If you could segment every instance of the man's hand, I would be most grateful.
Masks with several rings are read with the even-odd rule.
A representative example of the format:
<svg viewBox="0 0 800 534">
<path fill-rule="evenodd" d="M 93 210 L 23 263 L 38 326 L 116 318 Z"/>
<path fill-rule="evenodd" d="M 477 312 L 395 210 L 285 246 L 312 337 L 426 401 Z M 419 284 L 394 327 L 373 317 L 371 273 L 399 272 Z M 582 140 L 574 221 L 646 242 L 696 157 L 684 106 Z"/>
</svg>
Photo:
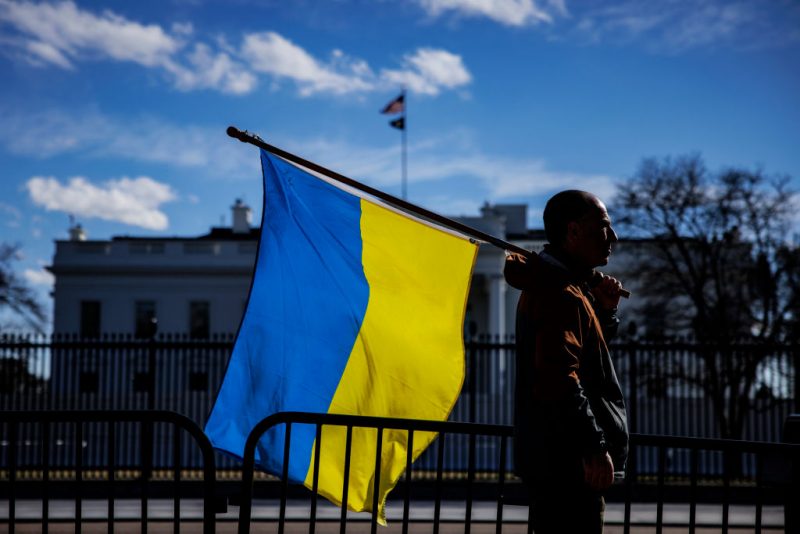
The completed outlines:
<svg viewBox="0 0 800 534">
<path fill-rule="evenodd" d="M 613 462 L 609 454 L 607 452 L 595 454 L 583 460 L 585 481 L 592 489 L 600 491 L 607 489 L 613 483 L 614 477 L 614 469 Z"/>
<path fill-rule="evenodd" d="M 608 310 L 616 309 L 620 300 L 622 285 L 617 279 L 607 275 L 602 275 L 602 280 L 590 290 L 591 291 L 601 309 Z"/>
</svg>

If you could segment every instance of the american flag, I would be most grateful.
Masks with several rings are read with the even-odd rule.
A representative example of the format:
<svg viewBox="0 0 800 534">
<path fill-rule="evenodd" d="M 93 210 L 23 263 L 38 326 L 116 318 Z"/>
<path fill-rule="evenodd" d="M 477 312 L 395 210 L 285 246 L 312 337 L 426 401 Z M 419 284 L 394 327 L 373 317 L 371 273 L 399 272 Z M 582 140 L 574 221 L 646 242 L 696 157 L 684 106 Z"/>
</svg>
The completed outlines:
<svg viewBox="0 0 800 534">
<path fill-rule="evenodd" d="M 400 113 L 404 111 L 404 95 L 402 92 L 400 95 L 386 105 L 381 111 L 381 113 L 386 114 L 395 114 Z"/>
</svg>

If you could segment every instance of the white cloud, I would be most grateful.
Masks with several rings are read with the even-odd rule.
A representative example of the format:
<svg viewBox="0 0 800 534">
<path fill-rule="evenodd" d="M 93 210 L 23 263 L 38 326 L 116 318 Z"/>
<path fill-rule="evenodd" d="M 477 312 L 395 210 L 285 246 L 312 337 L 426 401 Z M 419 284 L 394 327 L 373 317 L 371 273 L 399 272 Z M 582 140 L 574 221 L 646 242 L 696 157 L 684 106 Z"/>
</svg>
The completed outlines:
<svg viewBox="0 0 800 534">
<path fill-rule="evenodd" d="M 452 89 L 465 86 L 471 82 L 472 77 L 459 55 L 441 49 L 419 48 L 413 53 L 405 55 L 400 69 L 383 69 L 377 75 L 366 61 L 351 57 L 340 50 L 334 50 L 328 61 L 319 60 L 304 49 L 275 32 L 265 32 L 245 35 L 242 47 L 242 55 L 254 71 L 269 75 L 278 80 L 290 80 L 296 84 L 301 95 L 306 96 L 319 93 L 340 94 L 362 93 L 404 86 L 410 91 L 421 94 L 437 95 L 444 89 Z"/>
<path fill-rule="evenodd" d="M 210 89 L 218 89 L 229 94 L 248 94 L 257 86 L 257 77 L 224 52 L 214 53 L 206 44 L 197 43 L 187 58 L 190 68 L 175 65 L 171 65 L 168 69 L 175 77 L 176 87 L 181 90 Z"/>
<path fill-rule="evenodd" d="M 466 69 L 460 56 L 444 50 L 425 48 L 420 48 L 413 54 L 405 56 L 404 61 L 405 70 L 383 70 L 382 78 L 392 84 L 405 86 L 411 91 L 422 94 L 435 95 L 439 93 L 442 88 L 450 89 L 466 85 L 471 82 L 471 75 Z"/>
<path fill-rule="evenodd" d="M 67 70 L 72 70 L 73 67 L 69 59 L 55 46 L 49 43 L 38 41 L 28 41 L 23 44 L 26 51 L 32 55 L 29 59 L 33 64 L 50 63 Z"/>
<path fill-rule="evenodd" d="M 191 23 L 174 23 L 170 32 L 155 24 L 142 24 L 125 18 L 108 10 L 98 14 L 80 8 L 72 1 L 53 3 L 12 2 L 8 0 L 0 0 L 0 19 L 17 30 L 17 35 L 4 39 L 30 63 L 37 66 L 54 66 L 75 71 L 77 62 L 93 60 L 108 60 L 135 63 L 143 67 L 161 69 L 179 90 L 213 89 L 232 94 L 248 93 L 256 87 L 256 77 L 227 53 L 214 51 L 207 45 L 199 43 L 187 47 L 186 40 L 195 33 Z"/>
<path fill-rule="evenodd" d="M 461 16 L 474 17 L 485 17 L 508 26 L 522 26 L 538 24 L 544 22 L 549 23 L 553 21 L 554 15 L 563 16 L 567 14 L 565 3 L 561 0 L 545 2 L 538 2 L 534 0 L 417 0 L 422 8 L 430 15 L 435 17 L 447 12 L 453 12 Z"/>
<path fill-rule="evenodd" d="M 242 47 L 242 55 L 254 70 L 280 78 L 287 78 L 297 83 L 302 95 L 308 95 L 321 92 L 339 94 L 368 91 L 374 89 L 374 75 L 363 61 L 345 61 L 341 52 L 334 52 L 333 56 L 337 63 L 325 64 L 317 60 L 302 48 L 275 32 L 264 32 L 245 35 Z"/>
<path fill-rule="evenodd" d="M 52 273 L 40 268 L 39 270 L 29 269 L 25 269 L 23 272 L 23 276 L 31 285 L 44 286 L 52 286 L 54 282 L 54 277 Z"/>
<path fill-rule="evenodd" d="M 149 67 L 168 64 L 172 56 L 180 47 L 180 42 L 168 34 L 158 25 L 145 25 L 130 21 L 107 10 L 99 15 L 79 9 L 72 1 L 53 3 L 13 2 L 9 0 L 0 0 L 0 19 L 16 27 L 18 31 L 26 36 L 28 52 L 35 58 L 64 68 L 70 66 L 72 61 L 89 56 L 105 56 L 111 59 L 134 62 Z"/>
<path fill-rule="evenodd" d="M 159 209 L 161 204 L 174 200 L 176 196 L 172 189 L 167 185 L 146 177 L 129 178 L 125 177 L 115 180 L 110 180 L 99 186 L 93 184 L 83 177 L 73 177 L 64 186 L 54 177 L 33 176 L 27 181 L 26 186 L 31 199 L 37 205 L 43 207 L 49 211 L 59 211 L 83 217 L 93 217 L 154 230 L 165 230 L 168 225 L 168 217 Z"/>
<path fill-rule="evenodd" d="M 54 3 L 0 0 L 0 41 L 5 45 L 6 53 L 13 51 L 33 65 L 75 70 L 80 62 L 99 60 L 132 62 L 146 68 L 160 70 L 179 91 L 214 90 L 236 95 L 251 93 L 258 86 L 258 74 L 267 76 L 274 82 L 287 80 L 295 84 L 301 96 L 328 94 L 338 95 L 382 91 L 404 83 L 411 91 L 431 95 L 469 84 L 471 77 L 460 56 L 443 50 L 423 48 L 405 56 L 402 69 L 383 68 L 378 76 L 363 59 L 352 57 L 337 48 L 330 52 L 328 59 L 319 59 L 284 36 L 272 31 L 244 34 L 240 48 L 233 47 L 224 36 L 218 36 L 209 44 L 195 40 L 195 28 L 189 22 L 175 22 L 167 30 L 156 24 L 145 24 L 130 20 L 109 10 L 98 13 L 79 8 L 72 0 Z M 13 29 L 12 33 L 3 30 L 2 23 Z"/>
</svg>

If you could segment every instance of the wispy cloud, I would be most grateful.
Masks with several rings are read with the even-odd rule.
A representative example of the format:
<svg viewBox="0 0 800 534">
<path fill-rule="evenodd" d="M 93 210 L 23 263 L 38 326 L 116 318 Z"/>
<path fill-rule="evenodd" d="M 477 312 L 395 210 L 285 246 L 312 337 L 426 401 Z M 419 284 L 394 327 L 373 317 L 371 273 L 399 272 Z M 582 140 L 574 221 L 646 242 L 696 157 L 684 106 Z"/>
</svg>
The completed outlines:
<svg viewBox="0 0 800 534">
<path fill-rule="evenodd" d="M 13 153 L 38 158 L 47 158 L 65 154 L 77 154 L 94 158 L 120 158 L 124 160 L 161 163 L 176 167 L 202 170 L 204 174 L 227 179 L 233 179 L 258 173 L 258 162 L 245 157 L 246 152 L 238 144 L 226 142 L 223 124 L 218 127 L 176 124 L 151 117 L 112 117 L 91 109 L 72 110 L 50 109 L 27 112 L 0 107 L 0 143 Z"/>
<path fill-rule="evenodd" d="M 172 63 L 167 70 L 174 76 L 175 85 L 179 89 L 188 91 L 198 89 L 219 89 L 226 93 L 239 94 L 251 93 L 257 87 L 257 77 L 239 62 L 234 59 L 226 52 L 216 52 L 208 45 L 201 43 L 196 43 L 185 59 L 188 66 Z"/>
<path fill-rule="evenodd" d="M 736 1 L 708 0 L 701 2 L 690 0 L 672 0 L 668 2 L 649 3 L 632 0 L 624 0 L 613 3 L 607 3 L 575 13 L 574 37 L 596 42 L 603 41 L 637 41 L 646 39 L 647 47 L 656 52 L 677 53 L 702 47 L 725 46 L 744 49 L 779 45 L 798 40 L 797 26 L 800 22 L 800 4 L 768 0 L 740 0 Z"/>
<path fill-rule="evenodd" d="M 451 179 L 473 179 L 483 200 L 502 201 L 528 198 L 566 188 L 586 189 L 594 192 L 603 198 L 609 198 L 615 189 L 613 177 L 601 173 L 591 174 L 566 171 L 551 168 L 544 159 L 501 156 L 484 153 L 472 140 L 472 136 L 459 132 L 417 142 L 409 146 L 410 171 L 409 180 L 412 184 L 441 181 Z M 382 188 L 396 186 L 399 179 L 399 149 L 395 147 L 380 148 L 360 146 L 320 139 L 312 140 L 307 139 L 296 143 L 308 157 L 347 175 Z M 475 199 L 459 199 L 458 192 L 454 192 L 453 205 L 474 205 Z"/>
<path fill-rule="evenodd" d="M 168 217 L 159 209 L 162 204 L 173 200 L 177 197 L 171 187 L 147 177 L 130 178 L 126 177 L 95 185 L 83 177 L 72 177 L 67 183 L 63 184 L 53 177 L 33 176 L 26 183 L 26 188 L 33 203 L 50 211 L 57 211 L 88 218 L 92 217 L 153 230 L 165 230 L 168 226 Z"/>
<path fill-rule="evenodd" d="M 418 0 L 419 5 L 431 16 L 436 17 L 449 13 L 464 17 L 484 17 L 504 25 L 518 27 L 552 22 L 555 17 L 568 15 L 564 0 L 554 0 L 541 2 L 534 0 Z"/>
<path fill-rule="evenodd" d="M 0 201 L 0 214 L 2 214 L 5 220 L 5 224 L 10 227 L 14 228 L 18 228 L 22 219 L 22 212 L 17 208 L 9 204 Z"/>
<path fill-rule="evenodd" d="M 460 56 L 446 50 L 423 47 L 405 55 L 399 68 L 385 67 L 375 70 L 365 60 L 350 56 L 343 51 L 334 48 L 327 59 L 315 57 L 301 46 L 273 31 L 243 34 L 240 47 L 233 46 L 222 36 L 209 43 L 197 39 L 192 23 L 176 23 L 168 30 L 156 24 L 145 24 L 130 20 L 109 10 L 98 13 L 79 8 L 72 0 L 55 3 L 0 0 L 0 42 L 5 52 L 36 66 L 77 70 L 80 63 L 105 60 L 134 63 L 142 67 L 161 71 L 176 89 L 184 91 L 207 89 L 232 94 L 246 94 L 255 90 L 262 75 L 274 82 L 291 81 L 301 96 L 317 94 L 356 94 L 383 90 L 404 82 L 410 91 L 430 95 L 468 85 L 472 78 Z"/>
<path fill-rule="evenodd" d="M 42 286 L 49 287 L 54 284 L 54 275 L 42 268 L 36 270 L 28 268 L 23 271 L 23 276 L 28 283 L 35 286 Z"/>
<path fill-rule="evenodd" d="M 259 174 L 258 160 L 237 144 L 220 141 L 222 129 L 192 125 L 178 125 L 151 118 L 132 120 L 113 119 L 97 113 L 81 112 L 70 113 L 41 111 L 34 117 L 0 113 L 0 139 L 12 152 L 41 157 L 70 153 L 163 163 L 175 167 L 200 169 L 208 176 L 229 180 Z M 591 190 L 606 198 L 613 192 L 613 178 L 601 173 L 580 173 L 554 168 L 543 158 L 501 156 L 484 152 L 469 131 L 457 131 L 435 137 L 415 140 L 409 147 L 410 172 L 409 179 L 412 183 L 436 182 L 451 179 L 470 180 L 483 198 L 468 200 L 473 203 L 484 200 L 499 201 L 525 198 L 567 187 Z M 280 146 L 327 167 L 377 187 L 394 187 L 399 182 L 400 147 L 358 144 L 321 137 L 296 138 L 282 137 Z M 17 124 L 31 124 L 32 128 L 18 128 Z M 41 139 L 49 139 L 47 146 L 41 147 Z"/>
</svg>

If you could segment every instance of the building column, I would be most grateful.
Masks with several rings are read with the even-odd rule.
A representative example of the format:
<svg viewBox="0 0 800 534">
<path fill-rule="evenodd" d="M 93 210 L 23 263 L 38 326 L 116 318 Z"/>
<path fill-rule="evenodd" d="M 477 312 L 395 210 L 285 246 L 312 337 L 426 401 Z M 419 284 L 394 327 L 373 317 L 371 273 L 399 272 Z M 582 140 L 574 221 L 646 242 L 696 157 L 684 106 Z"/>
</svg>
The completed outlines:
<svg viewBox="0 0 800 534">
<path fill-rule="evenodd" d="M 506 333 L 506 293 L 507 287 L 503 277 L 500 273 L 487 276 L 487 281 L 489 301 L 489 333 L 493 336 L 498 336 L 501 342 L 505 339 Z"/>
</svg>

